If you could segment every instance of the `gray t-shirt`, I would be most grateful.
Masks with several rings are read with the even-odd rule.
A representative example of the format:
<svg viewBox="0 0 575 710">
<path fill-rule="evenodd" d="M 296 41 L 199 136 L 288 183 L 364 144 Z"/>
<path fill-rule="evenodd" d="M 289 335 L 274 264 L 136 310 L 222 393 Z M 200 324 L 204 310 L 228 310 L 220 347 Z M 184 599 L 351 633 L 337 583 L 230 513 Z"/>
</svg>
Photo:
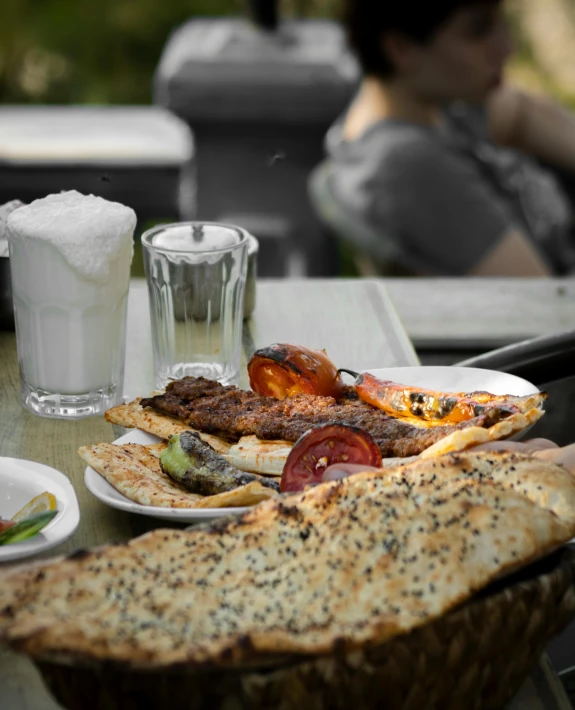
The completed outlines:
<svg viewBox="0 0 575 710">
<path fill-rule="evenodd" d="M 575 272 L 575 244 L 571 230 L 572 220 L 568 201 L 553 176 L 525 157 L 515 152 L 495 146 L 488 138 L 483 112 L 458 103 L 445 111 L 445 123 L 438 129 L 396 120 L 383 120 L 372 126 L 357 140 L 347 143 L 342 137 L 342 122 L 336 123 L 328 133 L 326 143 L 331 191 L 348 216 L 390 241 L 396 260 L 408 269 L 445 275 L 465 275 L 487 255 L 510 229 L 517 228 L 527 235 L 555 274 Z"/>
</svg>

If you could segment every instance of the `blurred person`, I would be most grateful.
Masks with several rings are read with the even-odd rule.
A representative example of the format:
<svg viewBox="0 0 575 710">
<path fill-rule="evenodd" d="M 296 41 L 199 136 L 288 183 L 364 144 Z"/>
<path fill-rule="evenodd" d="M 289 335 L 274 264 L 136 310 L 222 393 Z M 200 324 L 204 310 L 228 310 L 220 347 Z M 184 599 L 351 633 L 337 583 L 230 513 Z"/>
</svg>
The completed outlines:
<svg viewBox="0 0 575 710">
<path fill-rule="evenodd" d="M 502 0 L 435 0 L 423 4 L 412 0 L 393 1 L 346 0 L 345 19 L 349 41 L 363 68 L 363 81 L 347 113 L 330 130 L 326 138 L 327 160 L 313 174 L 310 185 L 316 205 L 326 199 L 334 204 L 320 205 L 320 212 L 340 211 L 349 223 L 389 243 L 395 262 L 408 273 L 427 275 L 525 276 L 561 275 L 575 272 L 575 241 L 570 203 L 554 175 L 540 163 L 554 165 L 575 175 L 575 121 L 570 113 L 548 98 L 533 96 L 503 83 L 505 65 L 512 49 Z"/>
</svg>

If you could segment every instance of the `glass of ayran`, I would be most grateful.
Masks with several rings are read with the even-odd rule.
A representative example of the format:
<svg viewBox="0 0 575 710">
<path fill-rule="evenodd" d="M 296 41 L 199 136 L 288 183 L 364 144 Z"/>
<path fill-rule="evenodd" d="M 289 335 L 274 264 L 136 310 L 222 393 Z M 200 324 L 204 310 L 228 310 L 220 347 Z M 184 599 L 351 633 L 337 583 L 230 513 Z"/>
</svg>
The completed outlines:
<svg viewBox="0 0 575 710">
<path fill-rule="evenodd" d="M 100 198 L 71 191 L 47 196 L 11 212 L 7 224 L 18 355 L 21 379 L 21 403 L 35 414 L 66 419 L 97 415 L 122 401 L 126 328 L 126 311 L 136 215 L 129 207 Z"/>
</svg>

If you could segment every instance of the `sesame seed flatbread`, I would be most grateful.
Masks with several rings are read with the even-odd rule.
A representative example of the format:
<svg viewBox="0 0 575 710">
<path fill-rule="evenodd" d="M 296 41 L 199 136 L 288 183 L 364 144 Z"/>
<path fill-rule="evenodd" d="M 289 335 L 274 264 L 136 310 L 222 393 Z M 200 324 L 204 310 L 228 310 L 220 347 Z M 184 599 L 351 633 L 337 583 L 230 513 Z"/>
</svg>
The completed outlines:
<svg viewBox="0 0 575 710">
<path fill-rule="evenodd" d="M 439 486 L 454 480 L 470 479 L 481 484 L 497 484 L 524 496 L 539 506 L 550 511 L 569 524 L 575 524 L 575 476 L 562 466 L 542 467 L 538 459 L 512 452 L 469 452 L 465 451 L 426 459 L 420 457 L 409 464 L 398 465 L 391 470 L 371 474 L 365 473 L 360 475 L 364 477 L 385 475 L 387 481 L 393 486 L 399 483 L 411 487 L 425 487 L 432 484 Z"/>
<path fill-rule="evenodd" d="M 522 492 L 488 480 L 490 467 L 516 465 L 490 453 L 468 457 L 456 475 L 410 487 L 399 481 L 390 481 L 388 473 L 355 475 L 343 481 L 324 484 L 290 497 L 265 502 L 243 515 L 187 531 L 157 530 L 127 543 L 83 553 L 29 572 L 24 570 L 4 578 L 0 590 L 0 640 L 37 659 L 57 658 L 63 662 L 120 663 L 133 668 L 164 668 L 177 664 L 243 664 L 293 655 L 329 654 L 383 642 L 437 618 L 464 601 L 488 583 L 549 553 L 575 535 L 575 525 L 537 504 Z M 536 480 L 551 498 L 564 481 L 562 468 L 539 460 L 523 476 Z M 441 460 L 416 462 L 420 474 Z M 486 473 L 480 483 L 476 469 Z"/>
</svg>

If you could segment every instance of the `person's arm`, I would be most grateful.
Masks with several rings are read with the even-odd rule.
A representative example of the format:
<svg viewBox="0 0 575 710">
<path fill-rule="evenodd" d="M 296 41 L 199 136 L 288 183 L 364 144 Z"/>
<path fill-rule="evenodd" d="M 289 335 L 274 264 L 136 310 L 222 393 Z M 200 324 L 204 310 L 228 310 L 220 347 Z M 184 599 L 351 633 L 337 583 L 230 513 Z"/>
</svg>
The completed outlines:
<svg viewBox="0 0 575 710">
<path fill-rule="evenodd" d="M 528 240 L 520 231 L 513 229 L 506 233 L 498 244 L 470 271 L 469 275 L 476 276 L 497 277 L 502 276 L 539 277 L 549 276 L 551 273 L 549 268 Z"/>
<path fill-rule="evenodd" d="M 487 103 L 487 117 L 489 129 L 493 140 L 499 144 L 519 150 L 547 163 L 575 171 L 575 116 L 555 101 L 542 95 L 531 94 L 510 85 L 504 85 L 493 94 Z"/>
</svg>

